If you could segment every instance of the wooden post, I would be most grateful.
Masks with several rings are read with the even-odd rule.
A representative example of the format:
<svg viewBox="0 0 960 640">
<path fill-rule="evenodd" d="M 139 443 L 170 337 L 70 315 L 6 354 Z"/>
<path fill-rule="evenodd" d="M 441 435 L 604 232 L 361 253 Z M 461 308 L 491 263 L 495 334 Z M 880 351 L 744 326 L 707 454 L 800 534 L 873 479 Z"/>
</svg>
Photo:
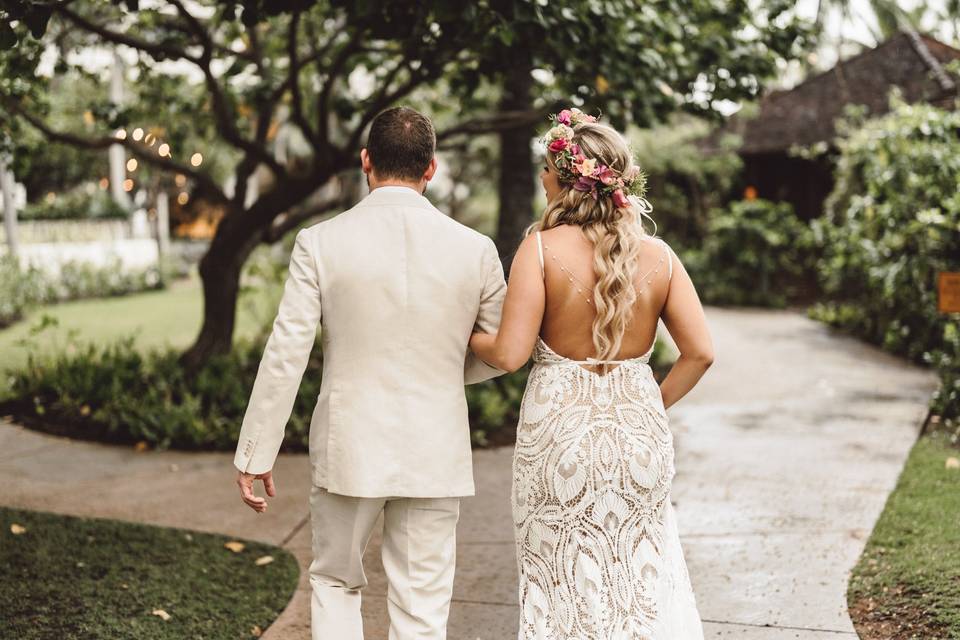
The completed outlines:
<svg viewBox="0 0 960 640">
<path fill-rule="evenodd" d="M 159 255 L 161 260 L 169 253 L 170 242 L 169 231 L 169 194 L 164 190 L 160 190 L 157 197 L 156 209 L 157 213 L 156 219 L 158 248 Z"/>
<path fill-rule="evenodd" d="M 14 257 L 18 255 L 17 216 L 16 204 L 14 196 L 15 182 L 14 176 L 7 163 L 6 158 L 0 157 L 0 189 L 2 193 L 4 226 L 10 255 Z"/>
</svg>

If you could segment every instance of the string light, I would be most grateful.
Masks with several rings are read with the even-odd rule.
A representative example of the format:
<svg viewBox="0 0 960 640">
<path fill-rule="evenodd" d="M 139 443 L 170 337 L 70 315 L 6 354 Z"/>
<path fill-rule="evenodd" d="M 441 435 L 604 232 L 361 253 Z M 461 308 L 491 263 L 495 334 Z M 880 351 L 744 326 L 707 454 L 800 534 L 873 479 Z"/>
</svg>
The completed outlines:
<svg viewBox="0 0 960 640">
<path fill-rule="evenodd" d="M 109 182 L 108 178 L 104 177 L 100 179 L 99 184 L 100 189 L 105 190 L 109 187 Z"/>
<path fill-rule="evenodd" d="M 190 161 L 192 166 L 196 167 L 200 166 L 203 160 L 203 157 L 201 153 L 197 152 L 192 155 Z"/>
<path fill-rule="evenodd" d="M 126 130 L 122 128 L 116 130 L 115 134 L 114 134 L 117 139 L 122 140 L 126 138 L 127 134 Z"/>
<path fill-rule="evenodd" d="M 162 143 L 158 148 L 158 154 L 162 157 L 170 155 L 170 146 L 166 143 Z"/>
<path fill-rule="evenodd" d="M 131 192 L 134 186 L 134 182 L 133 180 L 128 178 L 124 180 L 123 184 L 123 188 L 125 192 Z"/>
<path fill-rule="evenodd" d="M 126 167 L 127 171 L 132 172 L 136 170 L 138 166 L 138 162 L 135 158 L 131 158 L 127 160 Z"/>
<path fill-rule="evenodd" d="M 181 187 L 183 187 L 186 183 L 186 176 L 183 174 L 177 174 L 175 177 L 175 182 L 176 186 Z"/>
<path fill-rule="evenodd" d="M 189 195 L 185 192 L 180 192 L 177 198 L 177 202 L 181 205 L 186 205 L 189 200 Z"/>
<path fill-rule="evenodd" d="M 143 129 L 138 127 L 133 131 L 132 136 L 133 140 L 138 141 L 139 141 L 143 138 L 144 134 L 144 133 Z"/>
</svg>

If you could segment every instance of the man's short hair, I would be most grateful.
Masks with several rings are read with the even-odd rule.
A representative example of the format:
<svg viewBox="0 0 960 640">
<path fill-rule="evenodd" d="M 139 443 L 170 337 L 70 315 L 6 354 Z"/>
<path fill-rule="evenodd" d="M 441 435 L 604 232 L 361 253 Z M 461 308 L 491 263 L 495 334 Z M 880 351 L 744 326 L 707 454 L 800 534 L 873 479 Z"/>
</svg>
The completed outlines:
<svg viewBox="0 0 960 640">
<path fill-rule="evenodd" d="M 419 183 L 435 153 L 436 137 L 434 128 L 429 118 L 408 107 L 393 107 L 380 112 L 372 122 L 368 135 L 366 147 L 369 158 L 378 179 L 397 179 Z"/>
</svg>

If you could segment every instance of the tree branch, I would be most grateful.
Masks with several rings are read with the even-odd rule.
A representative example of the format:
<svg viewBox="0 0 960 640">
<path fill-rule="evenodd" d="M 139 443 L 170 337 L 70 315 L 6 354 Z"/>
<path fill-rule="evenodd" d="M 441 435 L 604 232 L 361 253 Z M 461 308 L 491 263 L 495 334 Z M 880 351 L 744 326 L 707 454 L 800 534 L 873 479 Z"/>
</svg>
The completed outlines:
<svg viewBox="0 0 960 640">
<path fill-rule="evenodd" d="M 538 122 L 546 116 L 548 111 L 540 109 L 512 111 L 501 112 L 490 116 L 471 119 L 437 133 L 438 143 L 459 135 L 476 135 L 496 132 Z"/>
<path fill-rule="evenodd" d="M 222 87 L 218 84 L 210 68 L 212 41 L 201 24 L 183 6 L 178 0 L 171 0 L 203 43 L 203 54 L 199 57 L 191 56 L 184 51 L 168 45 L 160 45 L 107 29 L 90 21 L 69 9 L 64 5 L 55 5 L 54 9 L 62 14 L 81 28 L 97 35 L 110 42 L 127 45 L 160 58 L 186 59 L 198 66 L 203 73 L 213 101 L 215 118 L 224 140 L 267 165 L 279 179 L 286 177 L 286 169 L 263 148 L 258 147 L 241 135 L 230 113 Z"/>
<path fill-rule="evenodd" d="M 329 100 L 335 81 L 342 72 L 350 56 L 358 50 L 360 41 L 360 31 L 353 34 L 331 63 L 327 77 L 321 90 L 318 99 L 317 129 L 320 141 L 326 143 L 329 139 L 329 129 L 328 125 L 329 113 Z"/>
<path fill-rule="evenodd" d="M 184 50 L 165 44 L 153 43 L 122 33 L 111 30 L 90 21 L 70 9 L 64 4 L 53 4 L 53 10 L 63 15 L 83 30 L 99 35 L 103 39 L 113 43 L 126 45 L 149 54 L 157 60 L 170 59 L 185 59 L 198 64 L 198 59 L 190 55 Z"/>
<path fill-rule="evenodd" d="M 346 205 L 344 194 L 340 194 L 310 206 L 304 207 L 281 216 L 265 233 L 264 240 L 270 244 L 280 239 L 291 230 L 303 222 L 313 217 L 324 213 L 338 207 L 342 207 Z"/>
<path fill-rule="evenodd" d="M 298 125 L 311 144 L 317 154 L 319 151 L 319 144 L 315 132 L 306 119 L 303 110 L 299 79 L 300 65 L 297 54 L 298 28 L 301 13 L 296 11 L 291 15 L 288 32 L 287 46 L 289 62 L 288 77 L 285 84 L 290 85 L 292 96 L 292 105 L 291 110 L 293 122 Z"/>
<path fill-rule="evenodd" d="M 119 139 L 112 136 L 86 137 L 53 129 L 49 124 L 8 100 L 3 100 L 4 107 L 22 117 L 50 140 L 88 149 L 105 149 L 115 144 L 119 144 L 129 149 L 131 153 L 145 162 L 163 169 L 184 174 L 194 179 L 201 188 L 215 200 L 229 205 L 229 199 L 209 175 L 198 171 L 186 164 L 158 155 L 148 146 L 136 143 L 129 138 Z"/>
<path fill-rule="evenodd" d="M 190 31 L 199 38 L 204 49 L 209 51 L 215 48 L 216 46 L 211 36 L 205 27 L 199 21 L 196 17 L 187 10 L 180 0 L 167 0 L 177 8 L 179 14 L 187 24 Z"/>
</svg>

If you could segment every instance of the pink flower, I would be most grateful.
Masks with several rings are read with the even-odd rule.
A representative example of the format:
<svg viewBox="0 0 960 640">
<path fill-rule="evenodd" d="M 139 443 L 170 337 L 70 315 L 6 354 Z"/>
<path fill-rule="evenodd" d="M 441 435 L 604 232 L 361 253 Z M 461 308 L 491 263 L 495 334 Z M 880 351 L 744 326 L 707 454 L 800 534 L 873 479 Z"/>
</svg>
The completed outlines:
<svg viewBox="0 0 960 640">
<path fill-rule="evenodd" d="M 563 138 L 559 138 L 554 140 L 548 145 L 548 149 L 552 152 L 556 153 L 561 151 L 567 148 L 568 144 L 567 140 Z"/>
<path fill-rule="evenodd" d="M 580 175 L 572 187 L 576 190 L 586 192 L 594 190 L 596 182 L 594 178 Z"/>
<path fill-rule="evenodd" d="M 616 175 L 610 168 L 605 165 L 600 165 L 595 172 L 595 177 L 601 181 L 604 185 L 610 185 L 614 183 L 616 179 Z"/>
<path fill-rule="evenodd" d="M 570 152 L 575 156 L 579 156 L 582 158 L 580 155 L 580 148 L 578 144 L 572 144 L 570 147 Z"/>
<path fill-rule="evenodd" d="M 618 189 L 612 193 L 612 197 L 614 204 L 616 208 L 621 208 L 625 207 L 629 205 L 629 201 L 627 197 L 622 190 Z"/>
<path fill-rule="evenodd" d="M 568 109 L 565 109 L 558 113 L 556 120 L 561 123 L 569 126 L 571 123 L 572 112 Z"/>
</svg>

